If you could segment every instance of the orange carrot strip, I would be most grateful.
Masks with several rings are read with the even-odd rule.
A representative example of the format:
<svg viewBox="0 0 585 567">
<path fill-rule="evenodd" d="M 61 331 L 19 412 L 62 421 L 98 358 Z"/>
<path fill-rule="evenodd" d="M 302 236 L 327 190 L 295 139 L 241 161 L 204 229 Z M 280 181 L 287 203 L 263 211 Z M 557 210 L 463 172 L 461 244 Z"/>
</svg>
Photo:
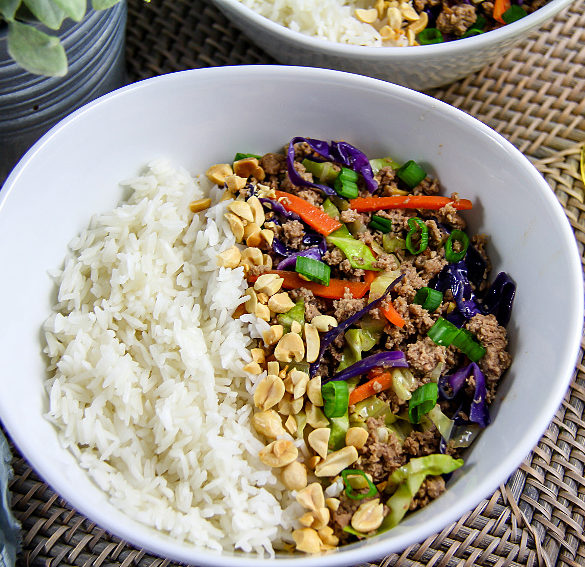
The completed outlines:
<svg viewBox="0 0 585 567">
<path fill-rule="evenodd" d="M 360 212 L 369 212 L 387 209 L 428 209 L 437 210 L 451 203 L 456 210 L 468 210 L 472 208 L 472 202 L 466 199 L 454 200 L 449 197 L 417 195 L 407 195 L 405 196 L 371 197 L 363 197 L 350 200 L 350 208 Z"/>
<path fill-rule="evenodd" d="M 331 299 L 339 299 L 344 297 L 345 289 L 349 289 L 353 297 L 357 299 L 364 297 L 369 289 L 371 282 L 375 277 L 375 272 L 367 271 L 364 278 L 365 282 L 358 282 L 335 279 L 331 279 L 328 286 L 327 286 L 303 279 L 295 272 L 279 270 L 270 270 L 264 273 L 273 273 L 278 275 L 284 279 L 283 286 L 284 289 L 296 289 L 303 287 L 309 290 L 316 296 Z M 247 280 L 254 283 L 258 277 L 249 275 Z"/>
<path fill-rule="evenodd" d="M 390 372 L 384 371 L 386 372 L 376 373 L 375 376 L 365 383 L 356 387 L 350 394 L 349 399 L 349 405 L 353 405 L 384 390 L 389 389 L 392 385 L 392 376 Z"/>
<path fill-rule="evenodd" d="M 402 317 L 396 310 L 392 302 L 388 301 L 386 307 L 380 307 L 380 310 L 385 317 L 393 324 L 400 328 L 404 327 L 406 321 Z"/>
<path fill-rule="evenodd" d="M 275 191 L 276 197 L 286 210 L 298 214 L 301 218 L 304 221 L 316 231 L 325 236 L 341 227 L 342 223 L 331 217 L 321 209 L 316 207 L 305 200 L 299 197 L 286 192 L 279 191 Z"/>
<path fill-rule="evenodd" d="M 495 0 L 493 10 L 493 16 L 495 20 L 503 24 L 506 24 L 502 17 L 505 12 L 511 7 L 511 0 Z"/>
</svg>

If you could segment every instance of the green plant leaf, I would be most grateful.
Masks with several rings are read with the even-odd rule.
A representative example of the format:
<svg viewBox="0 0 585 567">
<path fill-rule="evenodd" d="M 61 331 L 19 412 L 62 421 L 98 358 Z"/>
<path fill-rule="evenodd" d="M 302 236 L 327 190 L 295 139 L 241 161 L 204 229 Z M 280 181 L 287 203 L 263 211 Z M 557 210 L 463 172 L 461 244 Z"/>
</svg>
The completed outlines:
<svg viewBox="0 0 585 567">
<path fill-rule="evenodd" d="M 51 0 L 24 0 L 24 3 L 37 20 L 49 28 L 55 30 L 59 29 L 65 17 L 65 13 Z"/>
<path fill-rule="evenodd" d="M 63 10 L 68 17 L 78 22 L 82 20 L 85 14 L 87 5 L 86 0 L 53 0 L 56 5 Z"/>
<path fill-rule="evenodd" d="M 96 10 L 102 10 L 110 8 L 118 3 L 119 3 L 120 0 L 92 0 L 92 7 Z"/>
<path fill-rule="evenodd" d="M 26 70 L 35 74 L 50 76 L 64 76 L 67 72 L 67 59 L 65 51 L 58 38 L 47 34 L 30 25 L 12 21 L 9 25 L 7 37 L 8 52 L 13 59 Z"/>
<path fill-rule="evenodd" d="M 16 12 L 22 0 L 0 0 L 0 14 L 7 22 L 13 19 Z"/>
</svg>

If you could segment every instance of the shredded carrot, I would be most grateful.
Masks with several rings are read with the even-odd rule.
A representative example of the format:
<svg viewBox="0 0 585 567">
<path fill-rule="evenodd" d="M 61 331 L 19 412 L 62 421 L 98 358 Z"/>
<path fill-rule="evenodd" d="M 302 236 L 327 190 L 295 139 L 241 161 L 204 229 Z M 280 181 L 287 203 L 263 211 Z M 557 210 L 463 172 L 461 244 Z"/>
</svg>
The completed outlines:
<svg viewBox="0 0 585 567">
<path fill-rule="evenodd" d="M 371 378 L 365 383 L 356 387 L 350 394 L 349 399 L 349 405 L 353 405 L 384 390 L 386 390 L 392 387 L 392 376 L 390 372 L 386 371 L 381 371 L 377 369 L 379 372 L 371 372 L 367 375 Z"/>
<path fill-rule="evenodd" d="M 298 214 L 301 218 L 306 223 L 319 233 L 326 236 L 341 227 L 342 223 L 331 217 L 321 209 L 316 207 L 305 200 L 299 197 L 283 191 L 275 191 L 275 195 L 286 210 Z"/>
<path fill-rule="evenodd" d="M 495 0 L 493 10 L 493 16 L 495 20 L 503 24 L 507 23 L 501 18 L 505 12 L 511 7 L 511 0 Z"/>
<path fill-rule="evenodd" d="M 436 196 L 414 195 L 408 195 L 404 196 L 372 197 L 363 197 L 350 200 L 350 207 L 358 212 L 369 212 L 387 209 L 428 209 L 437 210 L 451 203 L 456 210 L 468 210 L 472 208 L 472 202 L 466 199 L 454 200 L 448 197 Z"/>
<path fill-rule="evenodd" d="M 305 280 L 297 272 L 278 270 L 270 270 L 266 273 L 273 273 L 278 275 L 284 279 L 283 286 L 284 289 L 296 289 L 303 287 L 309 290 L 316 296 L 331 299 L 340 299 L 344 297 L 346 289 L 349 289 L 353 297 L 357 299 L 364 297 L 368 291 L 371 283 L 377 274 L 371 271 L 365 271 L 364 282 L 349 281 L 336 279 L 331 279 L 328 286 Z M 249 275 L 247 280 L 254 283 L 258 277 Z"/>
<path fill-rule="evenodd" d="M 386 307 L 380 307 L 381 312 L 389 321 L 395 325 L 400 328 L 404 327 L 406 321 L 402 317 L 396 310 L 392 302 L 388 300 Z"/>
</svg>

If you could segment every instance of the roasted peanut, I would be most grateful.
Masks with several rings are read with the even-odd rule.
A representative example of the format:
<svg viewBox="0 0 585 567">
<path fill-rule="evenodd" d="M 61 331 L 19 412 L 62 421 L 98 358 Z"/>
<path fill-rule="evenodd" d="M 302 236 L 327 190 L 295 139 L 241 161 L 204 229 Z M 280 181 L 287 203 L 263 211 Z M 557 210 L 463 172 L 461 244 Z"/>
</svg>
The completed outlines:
<svg viewBox="0 0 585 567">
<path fill-rule="evenodd" d="M 247 179 L 240 177 L 236 175 L 228 175 L 225 179 L 225 184 L 227 187 L 228 192 L 232 195 L 237 193 L 246 186 Z"/>
<path fill-rule="evenodd" d="M 359 8 L 355 10 L 355 15 L 358 20 L 364 23 L 373 24 L 378 18 L 378 12 L 375 8 L 369 9 L 359 9 Z"/>
<path fill-rule="evenodd" d="M 297 421 L 293 415 L 292 414 L 287 417 L 287 418 L 285 422 L 285 427 L 288 432 L 292 435 L 296 433 L 298 428 Z"/>
<path fill-rule="evenodd" d="M 403 3 L 399 8 L 404 19 L 408 21 L 413 22 L 418 20 L 420 16 L 416 11 L 411 5 L 407 3 Z"/>
<path fill-rule="evenodd" d="M 292 441 L 284 439 L 280 439 L 272 442 L 260 451 L 259 456 L 261 461 L 266 465 L 277 468 L 286 466 L 295 461 L 298 456 L 298 450 Z"/>
<path fill-rule="evenodd" d="M 294 360 L 298 362 L 302 361 L 305 353 L 305 347 L 302 338 L 296 333 L 291 332 L 286 334 L 280 339 L 275 348 L 274 353 L 275 358 L 280 362 L 290 362 Z"/>
<path fill-rule="evenodd" d="M 258 363 L 254 361 L 251 361 L 243 367 L 244 371 L 251 374 L 258 375 L 262 373 L 262 369 Z"/>
<path fill-rule="evenodd" d="M 257 298 L 259 303 L 266 304 L 268 303 L 269 296 L 267 294 L 263 293 L 257 293 Z"/>
<path fill-rule="evenodd" d="M 252 355 L 252 360 L 259 363 L 260 364 L 264 364 L 265 362 L 265 353 L 264 349 L 260 348 L 251 348 L 250 351 L 251 357 Z"/>
<path fill-rule="evenodd" d="M 333 477 L 352 464 L 358 459 L 358 453 L 356 448 L 352 446 L 346 446 L 339 450 L 331 453 L 321 462 L 317 466 L 314 473 L 319 477 Z"/>
<path fill-rule="evenodd" d="M 322 459 L 319 455 L 315 455 L 311 457 L 306 461 L 306 463 L 308 468 L 312 470 L 314 470 L 317 465 L 322 461 Z"/>
<path fill-rule="evenodd" d="M 285 393 L 285 389 L 283 381 L 277 376 L 271 375 L 270 374 L 263 378 L 258 385 L 254 393 L 254 404 L 260 409 L 264 411 L 281 402 Z"/>
<path fill-rule="evenodd" d="M 214 164 L 206 171 L 206 175 L 210 181 L 216 184 L 221 187 L 224 185 L 227 176 L 233 175 L 232 167 L 228 164 Z"/>
<path fill-rule="evenodd" d="M 367 430 L 361 427 L 351 427 L 346 431 L 345 442 L 346 446 L 353 446 L 357 449 L 361 449 L 367 441 L 369 434 Z"/>
<path fill-rule="evenodd" d="M 251 266 L 259 266 L 264 264 L 262 251 L 256 247 L 248 247 L 243 250 L 241 254 L 242 258 L 242 263 L 245 263 Z"/>
<path fill-rule="evenodd" d="M 257 317 L 268 322 L 271 318 L 271 315 L 270 310 L 267 305 L 264 305 L 260 303 L 259 302 L 256 306 L 254 313 Z"/>
<path fill-rule="evenodd" d="M 287 292 L 280 292 L 282 293 L 277 293 L 270 297 L 268 304 L 269 308 L 275 313 L 285 313 L 294 307 L 295 303 L 291 299 Z"/>
<path fill-rule="evenodd" d="M 281 325 L 272 325 L 270 328 L 262 333 L 263 339 L 266 346 L 270 346 L 277 343 L 283 335 L 284 331 L 284 327 Z M 274 363 L 278 366 L 278 362 Z"/>
<path fill-rule="evenodd" d="M 242 219 L 250 223 L 252 223 L 254 219 L 252 211 L 250 205 L 245 201 L 235 200 L 228 204 L 228 210 Z"/>
<path fill-rule="evenodd" d="M 319 354 L 320 348 L 320 340 L 319 333 L 316 327 L 309 323 L 304 323 L 304 331 L 306 347 L 306 360 L 310 363 L 315 362 Z"/>
<path fill-rule="evenodd" d="M 318 376 L 311 379 L 308 384 L 306 393 L 311 403 L 317 406 L 323 406 L 323 400 L 321 390 L 321 378 L 322 377 Z"/>
<path fill-rule="evenodd" d="M 325 507 L 325 502 L 323 490 L 319 483 L 315 482 L 310 484 L 297 492 L 296 497 L 297 502 L 310 511 L 315 511 L 324 507 Z"/>
<path fill-rule="evenodd" d="M 205 198 L 203 199 L 195 200 L 190 203 L 190 208 L 191 212 L 195 213 L 200 212 L 207 209 L 211 206 L 211 199 L 209 198 Z"/>
<path fill-rule="evenodd" d="M 241 176 L 247 178 L 251 176 L 255 177 L 259 181 L 264 180 L 265 176 L 265 172 L 259 165 L 258 158 L 245 158 L 234 162 L 233 167 L 236 174 Z"/>
<path fill-rule="evenodd" d="M 304 396 L 309 380 L 309 375 L 306 373 L 296 369 L 294 369 L 288 373 L 293 385 L 293 398 L 298 399 Z"/>
<path fill-rule="evenodd" d="M 251 208 L 253 216 L 253 222 L 261 228 L 265 221 L 265 216 L 264 209 L 261 203 L 257 197 L 253 195 L 253 196 L 249 197 L 247 201 Z"/>
<path fill-rule="evenodd" d="M 330 517 L 330 510 L 325 506 L 312 512 L 314 519 L 312 526 L 313 528 L 318 530 L 324 527 L 329 523 Z"/>
<path fill-rule="evenodd" d="M 318 554 L 321 550 L 322 543 L 316 530 L 308 527 L 293 531 L 292 536 L 295 542 L 297 550 L 312 554 Z"/>
<path fill-rule="evenodd" d="M 266 266 L 269 269 L 271 269 L 273 264 L 271 256 L 267 254 L 263 254 L 263 261 L 262 265 Z"/>
<path fill-rule="evenodd" d="M 316 519 L 311 511 L 305 513 L 297 519 L 302 526 L 307 527 L 311 527 Z"/>
<path fill-rule="evenodd" d="M 279 363 L 278 362 L 273 360 L 269 360 L 267 363 L 267 373 L 279 376 L 278 375 L 280 371 Z"/>
<path fill-rule="evenodd" d="M 325 499 L 326 506 L 332 511 L 337 511 L 340 505 L 340 500 L 336 498 L 330 497 Z"/>
<path fill-rule="evenodd" d="M 327 545 L 335 547 L 339 544 L 339 537 L 335 536 L 332 528 L 328 526 L 325 526 L 317 530 L 320 538 L 323 543 Z"/>
<path fill-rule="evenodd" d="M 311 320 L 311 324 L 320 332 L 326 332 L 337 326 L 337 320 L 333 316 L 325 315 L 317 315 Z"/>
<path fill-rule="evenodd" d="M 271 247 L 273 243 L 274 237 L 274 233 L 272 230 L 268 229 L 262 229 L 260 232 L 260 236 L 262 241 L 268 246 L 266 247 Z"/>
<path fill-rule="evenodd" d="M 422 31 L 427 27 L 428 23 L 428 14 L 423 11 L 419 16 L 419 18 L 408 26 L 408 29 L 413 31 L 416 35 Z"/>
<path fill-rule="evenodd" d="M 284 485 L 291 490 L 301 490 L 307 486 L 307 471 L 305 466 L 297 460 L 291 463 L 282 469 L 281 479 Z"/>
<path fill-rule="evenodd" d="M 286 433 L 283 427 L 281 418 L 275 410 L 267 410 L 265 411 L 255 413 L 252 418 L 252 424 L 256 431 L 265 437 L 275 439 L 281 435 L 285 435 Z"/>
<path fill-rule="evenodd" d="M 320 408 L 316 406 L 311 403 L 307 402 L 305 405 L 305 410 L 307 418 L 307 423 L 315 429 L 323 427 L 328 427 L 329 421 Z"/>
<path fill-rule="evenodd" d="M 265 293 L 269 296 L 276 294 L 281 288 L 284 281 L 285 280 L 276 274 L 268 273 L 260 275 L 254 284 L 254 288 L 257 292 L 261 292 Z"/>
<path fill-rule="evenodd" d="M 244 234 L 244 225 L 241 218 L 236 215 L 232 213 L 225 213 L 224 217 L 225 217 L 229 224 L 233 234 L 235 238 L 238 243 L 242 242 Z"/>
<path fill-rule="evenodd" d="M 236 246 L 232 246 L 219 254 L 218 255 L 218 266 L 234 269 L 240 264 L 241 258 L 241 254 L 240 249 Z"/>
<path fill-rule="evenodd" d="M 248 313 L 255 314 L 256 308 L 258 304 L 257 295 L 253 288 L 246 288 L 245 295 L 249 297 L 244 304 Z"/>
<path fill-rule="evenodd" d="M 302 327 L 300 323 L 298 321 L 294 320 L 293 320 L 291 324 L 291 332 L 300 335 L 302 331 Z"/>
<path fill-rule="evenodd" d="M 401 27 L 403 18 L 400 9 L 396 7 L 388 7 L 387 14 L 388 24 L 392 30 L 399 30 Z"/>
<path fill-rule="evenodd" d="M 324 459 L 327 457 L 328 451 L 328 446 L 331 430 L 329 427 L 323 427 L 315 429 L 309 433 L 307 440 L 310 447 L 320 456 Z"/>
<path fill-rule="evenodd" d="M 352 516 L 351 520 L 351 524 L 354 529 L 363 533 L 367 533 L 377 529 L 381 525 L 384 518 L 383 509 L 383 503 L 382 505 L 377 498 L 372 500 L 362 503 Z"/>
<path fill-rule="evenodd" d="M 303 398 L 294 399 L 291 394 L 286 393 L 280 401 L 278 405 L 278 411 L 283 415 L 294 415 L 300 412 L 303 406 Z"/>
</svg>

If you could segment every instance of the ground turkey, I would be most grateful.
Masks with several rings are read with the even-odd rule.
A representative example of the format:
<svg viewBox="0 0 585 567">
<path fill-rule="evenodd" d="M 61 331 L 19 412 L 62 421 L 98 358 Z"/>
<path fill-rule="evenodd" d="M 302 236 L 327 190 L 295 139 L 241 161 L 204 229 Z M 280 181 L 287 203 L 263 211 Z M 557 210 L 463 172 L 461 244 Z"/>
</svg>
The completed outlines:
<svg viewBox="0 0 585 567">
<path fill-rule="evenodd" d="M 507 370 L 511 363 L 511 356 L 506 350 L 508 342 L 505 328 L 499 325 L 495 316 L 491 314 L 485 315 L 477 314 L 466 324 L 466 328 L 476 336 L 479 341 L 486 349 L 486 354 L 478 363 L 486 378 L 488 390 L 487 400 L 490 404 L 494 397 L 497 383 L 504 371 Z"/>
<path fill-rule="evenodd" d="M 413 431 L 405 440 L 403 444 L 404 451 L 409 455 L 413 457 L 419 457 L 428 455 L 439 452 L 440 434 L 438 430 L 434 427 L 427 431 Z"/>
<path fill-rule="evenodd" d="M 366 422 L 369 433 L 368 439 L 365 445 L 360 451 L 360 455 L 357 466 L 365 472 L 370 474 L 375 484 L 384 480 L 396 469 L 407 461 L 403 453 L 401 444 L 394 434 L 389 433 L 387 441 L 380 442 L 378 436 L 378 428 L 385 428 L 384 417 L 368 418 Z"/>
<path fill-rule="evenodd" d="M 366 299 L 354 299 L 352 294 L 347 288 L 345 291 L 344 298 L 333 301 L 334 310 L 334 316 L 338 321 L 342 321 L 353 315 L 365 307 L 366 303 Z"/>
<path fill-rule="evenodd" d="M 451 6 L 444 6 L 443 10 L 437 18 L 436 26 L 443 34 L 453 34 L 460 37 L 477 19 L 475 6 L 468 4 Z"/>
<path fill-rule="evenodd" d="M 296 249 L 302 244 L 302 240 L 305 233 L 303 224 L 300 221 L 294 220 L 286 222 L 282 224 L 282 236 L 284 243 L 289 246 Z"/>
<path fill-rule="evenodd" d="M 428 476 L 423 482 L 410 504 L 409 510 L 413 510 L 421 508 L 429 504 L 429 502 L 435 499 L 445 491 L 445 482 L 442 476 Z"/>
</svg>

